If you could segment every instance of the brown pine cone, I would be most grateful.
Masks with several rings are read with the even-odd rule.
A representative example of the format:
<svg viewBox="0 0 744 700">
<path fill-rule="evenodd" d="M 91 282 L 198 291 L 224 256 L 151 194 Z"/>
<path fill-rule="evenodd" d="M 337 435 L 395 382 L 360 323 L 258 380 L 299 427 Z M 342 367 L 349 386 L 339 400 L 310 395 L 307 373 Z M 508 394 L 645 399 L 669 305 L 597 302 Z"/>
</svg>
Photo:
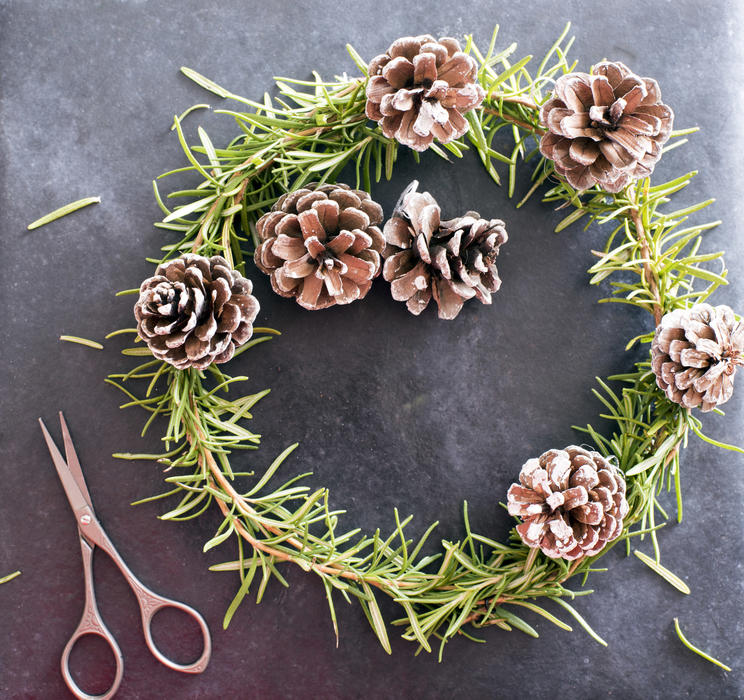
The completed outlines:
<svg viewBox="0 0 744 700">
<path fill-rule="evenodd" d="M 154 276 L 145 280 L 140 287 L 140 295 L 134 310 L 139 335 L 146 343 L 155 357 L 170 363 L 179 369 L 193 368 L 204 369 L 212 363 L 223 363 L 231 359 L 236 348 L 243 344 L 253 335 L 253 323 L 259 310 L 259 303 L 252 293 L 252 283 L 230 267 L 222 256 L 205 257 L 193 254 L 186 254 L 178 258 L 159 265 Z"/>
<path fill-rule="evenodd" d="M 556 172 L 561 175 L 577 190 L 585 190 L 597 184 L 606 192 L 618 192 L 632 181 L 650 175 L 661 155 L 661 147 L 669 139 L 673 122 L 673 111 L 661 101 L 661 94 L 656 80 L 638 77 L 620 62 L 603 62 L 594 66 L 592 74 L 572 73 L 561 76 L 556 81 L 552 97 L 540 108 L 540 119 L 548 130 L 540 142 L 541 153 L 554 162 Z"/>
<path fill-rule="evenodd" d="M 385 223 L 384 232 L 387 245 L 383 254 L 386 258 L 382 275 L 390 283 L 393 299 L 406 302 L 410 312 L 417 315 L 425 309 L 433 295 L 438 307 L 438 317 L 444 319 L 454 319 L 467 299 L 475 297 L 485 304 L 491 304 L 491 293 L 497 291 L 501 284 L 495 263 L 500 247 L 508 238 L 503 221 L 497 219 L 487 220 L 480 218 L 478 213 L 472 212 L 448 221 L 440 221 L 440 207 L 428 192 L 417 193 L 418 182 L 414 181 L 403 193 L 391 219 Z"/>
<path fill-rule="evenodd" d="M 255 251 L 254 259 L 259 269 L 270 275 L 273 290 L 281 296 L 296 298 L 297 303 L 309 310 L 317 310 L 337 304 L 347 304 L 364 297 L 371 287 L 373 278 L 379 275 L 384 238 L 377 224 L 382 222 L 383 210 L 365 191 L 355 190 L 342 183 L 318 185 L 312 182 L 304 187 L 281 196 L 268 213 L 257 221 L 257 233 L 262 242 Z"/>
<path fill-rule="evenodd" d="M 443 144 L 458 138 L 468 131 L 468 123 L 462 114 L 480 105 L 484 98 L 484 89 L 476 82 L 477 64 L 472 57 L 462 52 L 458 40 L 444 37 L 437 41 L 431 34 L 415 37 L 403 37 L 392 43 L 387 52 L 374 58 L 369 65 L 369 79 L 366 90 L 366 115 L 379 123 L 384 135 L 418 151 L 426 150 L 435 138 Z"/>
<path fill-rule="evenodd" d="M 522 540 L 528 547 L 539 547 L 548 557 L 572 560 L 599 553 L 607 543 L 617 538 L 623 530 L 623 520 L 628 512 L 625 480 L 620 471 L 598 453 L 575 446 L 569 446 L 562 450 L 550 450 L 542 454 L 539 459 L 530 459 L 522 467 L 518 484 L 512 484 L 507 493 L 508 514 L 519 517 L 524 521 L 515 528 Z"/>
<path fill-rule="evenodd" d="M 714 307 L 707 304 L 701 304 L 688 309 L 677 309 L 663 316 L 655 334 L 652 346 L 652 368 L 656 376 L 658 386 L 665 392 L 668 399 L 687 408 L 700 407 L 705 412 L 729 400 L 733 391 L 734 376 L 738 365 L 744 364 L 744 321 L 737 322 L 733 310 L 725 305 Z"/>
</svg>

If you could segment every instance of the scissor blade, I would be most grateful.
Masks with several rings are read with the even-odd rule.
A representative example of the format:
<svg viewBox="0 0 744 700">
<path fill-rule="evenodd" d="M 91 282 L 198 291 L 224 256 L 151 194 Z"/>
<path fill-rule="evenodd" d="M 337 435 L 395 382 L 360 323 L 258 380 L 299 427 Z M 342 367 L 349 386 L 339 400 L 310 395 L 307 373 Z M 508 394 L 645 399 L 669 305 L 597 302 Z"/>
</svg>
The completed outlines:
<svg viewBox="0 0 744 700">
<path fill-rule="evenodd" d="M 76 483 L 79 489 L 85 498 L 88 504 L 92 509 L 92 504 L 80 463 L 75 450 L 70 433 L 62 412 L 60 410 L 59 415 L 61 425 L 66 458 L 66 464 Z"/>
<path fill-rule="evenodd" d="M 38 419 L 45 438 L 47 445 L 61 481 L 66 493 L 71 506 L 75 512 L 79 511 L 89 505 L 69 470 L 68 466 L 58 449 L 41 418 Z"/>
</svg>

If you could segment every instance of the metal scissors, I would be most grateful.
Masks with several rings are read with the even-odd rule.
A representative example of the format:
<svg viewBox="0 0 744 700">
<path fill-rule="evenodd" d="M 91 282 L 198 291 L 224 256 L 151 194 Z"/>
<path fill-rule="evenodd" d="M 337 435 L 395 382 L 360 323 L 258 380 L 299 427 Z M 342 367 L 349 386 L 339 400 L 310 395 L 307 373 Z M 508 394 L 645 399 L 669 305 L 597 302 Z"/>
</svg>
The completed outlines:
<svg viewBox="0 0 744 700">
<path fill-rule="evenodd" d="M 90 497 L 65 419 L 61 411 L 59 414 L 66 456 L 65 461 L 40 417 L 39 421 L 47 444 L 59 476 L 77 521 L 85 578 L 85 607 L 79 624 L 65 647 L 61 659 L 62 674 L 67 685 L 78 698 L 107 700 L 116 693 L 123 676 L 123 657 L 115 639 L 105 625 L 100 615 L 95 598 L 92 570 L 92 557 L 95 546 L 105 551 L 118 567 L 135 594 L 139 605 L 146 644 L 156 659 L 169 668 L 186 673 L 201 673 L 207 666 L 211 653 L 211 637 L 205 621 L 201 614 L 187 605 L 158 595 L 142 584 L 131 571 L 118 553 L 96 517 Z M 78 687 L 70 672 L 69 659 L 72 648 L 81 637 L 88 634 L 94 634 L 104 638 L 114 653 L 116 668 L 113 684 L 105 694 L 95 696 L 88 695 Z M 184 612 L 197 622 L 202 632 L 204 645 L 202 654 L 195 662 L 185 665 L 179 664 L 166 657 L 156 646 L 153 640 L 151 626 L 154 615 L 164 608 L 175 608 Z"/>
</svg>

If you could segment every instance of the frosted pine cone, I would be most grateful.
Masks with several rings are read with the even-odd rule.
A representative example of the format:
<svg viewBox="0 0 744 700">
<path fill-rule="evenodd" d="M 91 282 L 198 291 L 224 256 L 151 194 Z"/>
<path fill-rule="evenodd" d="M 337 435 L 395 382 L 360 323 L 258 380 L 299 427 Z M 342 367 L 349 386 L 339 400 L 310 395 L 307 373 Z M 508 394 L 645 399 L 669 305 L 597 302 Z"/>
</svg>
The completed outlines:
<svg viewBox="0 0 744 700">
<path fill-rule="evenodd" d="M 159 265 L 154 276 L 147 279 L 141 285 L 139 298 L 134 308 L 139 336 L 145 341 L 155 357 L 170 363 L 179 369 L 193 368 L 204 369 L 212 363 L 223 363 L 231 359 L 236 348 L 243 344 L 253 335 L 253 323 L 259 310 L 259 303 L 252 293 L 252 283 L 230 267 L 222 256 L 205 257 L 193 254 L 186 254 L 181 257 Z"/>
<path fill-rule="evenodd" d="M 477 65 L 472 57 L 462 52 L 457 40 L 450 38 L 435 39 L 430 34 L 416 37 L 404 37 L 393 42 L 386 53 L 375 57 L 369 64 L 369 80 L 366 91 L 367 98 L 366 113 L 369 118 L 378 122 L 384 135 L 418 151 L 426 150 L 435 138 L 444 144 L 467 133 L 468 124 L 463 114 L 481 104 L 485 94 L 483 88 L 476 82 Z"/>
<path fill-rule="evenodd" d="M 309 310 L 317 310 L 337 304 L 347 304 L 364 297 L 371 287 L 373 278 L 379 275 L 384 238 L 377 224 L 382 223 L 383 209 L 365 192 L 340 183 L 319 185 L 312 183 L 302 188 L 281 196 L 270 211 L 257 221 L 257 233 L 262 242 L 255 251 L 254 259 L 259 269 L 270 275 L 273 290 L 282 296 L 295 298 L 298 304 Z"/>
<path fill-rule="evenodd" d="M 687 408 L 700 407 L 704 411 L 709 411 L 718 405 L 725 403 L 732 396 L 734 377 L 737 366 L 744 364 L 744 321 L 737 322 L 733 311 L 726 305 L 714 307 L 707 304 L 701 304 L 688 309 L 677 309 L 665 315 L 657 328 L 652 345 L 652 368 L 656 376 L 658 385 L 670 400 Z"/>
<path fill-rule="evenodd" d="M 484 220 L 474 211 L 448 221 L 440 221 L 441 211 L 435 199 L 427 192 L 420 193 L 415 190 L 418 184 L 415 180 L 403 193 L 391 219 L 385 224 L 384 233 L 387 244 L 384 254 L 386 258 L 383 270 L 383 277 L 390 282 L 393 299 L 407 302 L 407 309 L 416 316 L 424 310 L 433 296 L 438 306 L 439 319 L 455 319 L 467 299 L 475 297 L 484 304 L 491 304 L 491 294 L 500 288 L 501 283 L 495 263 L 500 247 L 508 238 L 504 222 L 498 219 Z"/>
<path fill-rule="evenodd" d="M 552 96 L 540 109 L 541 122 L 549 129 L 540 142 L 541 153 L 554 162 L 556 172 L 561 175 L 577 190 L 585 190 L 597 184 L 606 192 L 618 192 L 632 181 L 650 175 L 661 155 L 661 147 L 669 139 L 673 122 L 673 111 L 661 101 L 661 94 L 656 80 L 638 77 L 620 62 L 603 62 L 594 66 L 592 74 L 570 73 L 557 78 Z"/>
<path fill-rule="evenodd" d="M 522 540 L 528 547 L 539 547 L 548 557 L 572 560 L 599 553 L 607 543 L 617 538 L 622 532 L 624 519 L 628 512 L 625 481 L 620 471 L 598 453 L 571 445 L 563 450 L 549 450 L 537 459 L 530 459 L 522 467 L 518 484 L 512 484 L 507 493 L 508 513 L 520 517 L 523 521 L 516 529 Z"/>
</svg>

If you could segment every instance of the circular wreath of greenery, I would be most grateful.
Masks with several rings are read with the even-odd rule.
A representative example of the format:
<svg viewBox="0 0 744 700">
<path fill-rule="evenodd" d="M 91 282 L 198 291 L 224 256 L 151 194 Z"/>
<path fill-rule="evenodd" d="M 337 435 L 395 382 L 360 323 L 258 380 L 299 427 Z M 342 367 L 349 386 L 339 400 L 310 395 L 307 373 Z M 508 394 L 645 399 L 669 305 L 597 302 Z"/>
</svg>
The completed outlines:
<svg viewBox="0 0 744 700">
<path fill-rule="evenodd" d="M 111 374 L 108 380 L 131 398 L 124 406 L 138 405 L 151 413 L 142 434 L 157 416 L 168 420 L 162 455 L 117 454 L 124 459 L 152 459 L 164 465 L 170 490 L 146 500 L 180 495 L 179 503 L 161 517 L 168 520 L 191 520 L 215 504 L 224 518 L 214 537 L 203 546 L 205 551 L 236 537 L 239 558 L 211 568 L 240 573 L 240 587 L 223 620 L 226 627 L 253 584 L 260 600 L 272 576 L 287 586 L 277 566 L 288 561 L 319 577 L 325 589 L 333 625 L 338 639 L 334 598 L 357 599 L 384 649 L 392 650 L 376 595 L 385 594 L 401 606 L 402 636 L 429 652 L 437 639 L 440 657 L 445 643 L 456 635 L 474 638 L 468 629 L 492 626 L 538 634 L 517 612 L 533 611 L 566 630 L 571 628 L 535 601 L 549 600 L 564 608 L 596 641 L 605 644 L 567 601 L 592 591 L 567 588 L 569 578 L 585 581 L 600 557 L 620 541 L 631 551 L 630 537 L 649 535 L 656 556 L 634 553 L 680 591 L 689 592 L 685 584 L 661 565 L 656 532 L 668 518 L 656 497 L 663 488 L 677 491 L 677 519 L 681 521 L 680 454 L 691 433 L 712 444 L 734 450 L 703 435 L 699 418 L 658 389 L 649 361 L 638 362 L 628 373 L 609 378 L 592 391 L 607 409 L 601 415 L 615 425 L 609 437 L 586 425 L 585 438 L 625 474 L 629 509 L 621 536 L 597 554 L 570 561 L 550 558 L 525 545 L 513 529 L 507 543 L 473 532 L 464 506 L 465 536 L 457 542 L 443 541 L 438 555 L 420 556 L 435 523 L 416 543 L 405 534 L 408 522 L 395 513 L 395 527 L 389 535 L 340 529 L 340 511 L 330 507 L 328 489 L 303 486 L 304 475 L 270 488 L 281 465 L 297 445 L 291 445 L 242 492 L 237 480 L 254 475 L 232 470 L 229 453 L 237 449 L 257 449 L 260 438 L 241 423 L 266 392 L 228 398 L 228 388 L 246 377 L 230 377 L 219 367 L 180 370 L 152 356 L 148 348 L 136 344 L 123 354 L 151 358 L 125 373 Z M 590 272 L 592 285 L 611 279 L 612 295 L 600 301 L 629 304 L 650 313 L 656 323 L 627 344 L 650 343 L 663 314 L 703 302 L 727 279 L 722 253 L 700 254 L 701 235 L 718 223 L 689 223 L 687 219 L 710 201 L 675 210 L 667 207 L 671 195 L 687 186 L 695 171 L 654 186 L 647 176 L 611 194 L 598 186 L 579 192 L 555 173 L 553 163 L 540 155 L 538 143 L 543 131 L 539 110 L 556 78 L 575 69 L 565 56 L 572 42 L 567 27 L 533 72 L 529 72 L 530 55 L 514 62 L 515 45 L 496 51 L 496 30 L 487 50 L 482 53 L 468 35 L 464 51 L 477 60 L 477 81 L 486 95 L 481 105 L 467 113 L 467 135 L 430 149 L 444 159 L 459 158 L 472 147 L 497 185 L 505 167 L 508 196 L 514 197 L 517 166 L 534 161 L 531 189 L 517 206 L 544 185 L 543 201 L 567 210 L 556 231 L 578 222 L 611 225 L 607 243 Z M 190 112 L 210 105 L 195 105 L 174 120 L 173 125 L 190 165 L 168 173 L 196 173 L 204 179 L 196 188 L 171 192 L 167 198 L 184 198 L 187 202 L 171 210 L 153 187 L 165 217 L 156 226 L 178 234 L 181 240 L 164 246 L 162 262 L 187 252 L 223 256 L 240 272 L 258 241 L 254 223 L 282 194 L 312 181 L 334 182 L 344 168 L 353 166 L 357 186 L 369 192 L 373 181 L 393 175 L 399 144 L 365 116 L 368 66 L 349 45 L 348 50 L 363 76 L 325 81 L 315 72 L 313 81 L 277 79 L 279 97 L 258 102 L 235 95 L 191 69 L 182 72 L 211 93 L 237 102 L 244 110 L 215 110 L 233 118 L 242 132 L 226 148 L 217 148 L 199 126 L 200 145 L 189 147 L 181 123 Z M 237 355 L 278 333 L 270 328 L 254 328 L 254 337 L 237 351 Z M 665 150 L 681 145 L 690 130 L 673 132 Z M 127 388 L 135 379 L 143 384 L 138 396 Z"/>
</svg>

